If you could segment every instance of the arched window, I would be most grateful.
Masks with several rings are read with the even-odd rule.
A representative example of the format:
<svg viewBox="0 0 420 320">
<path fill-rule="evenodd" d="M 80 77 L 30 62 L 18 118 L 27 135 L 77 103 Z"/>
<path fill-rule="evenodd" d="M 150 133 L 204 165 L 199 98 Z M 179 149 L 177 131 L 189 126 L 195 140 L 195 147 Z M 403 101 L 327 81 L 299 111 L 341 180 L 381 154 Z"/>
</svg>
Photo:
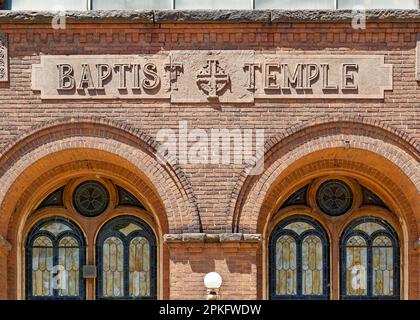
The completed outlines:
<svg viewBox="0 0 420 320">
<path fill-rule="evenodd" d="M 329 264 L 328 260 L 329 250 L 328 238 L 324 230 L 320 224 L 312 218 L 304 216 L 293 216 L 279 223 L 275 228 L 270 238 L 270 287 L 271 299 L 329 299 Z"/>
<path fill-rule="evenodd" d="M 85 246 L 84 239 L 81 232 L 78 227 L 71 222 L 63 218 L 53 217 L 42 221 L 36 224 L 29 233 L 26 244 L 26 293 L 27 299 L 83 299 L 85 296 L 85 287 L 82 274 L 82 269 L 85 259 Z"/>
<path fill-rule="evenodd" d="M 97 297 L 101 299 L 156 299 L 156 241 L 152 230 L 143 221 L 130 217 L 118 217 L 108 222 L 102 229 L 98 237 L 97 246 L 98 270 L 98 276 Z"/>
<path fill-rule="evenodd" d="M 344 299 L 399 299 L 399 241 L 396 233 L 389 224 L 380 219 L 372 217 L 365 217 L 352 222 L 345 230 L 341 239 L 341 297 Z"/>
</svg>

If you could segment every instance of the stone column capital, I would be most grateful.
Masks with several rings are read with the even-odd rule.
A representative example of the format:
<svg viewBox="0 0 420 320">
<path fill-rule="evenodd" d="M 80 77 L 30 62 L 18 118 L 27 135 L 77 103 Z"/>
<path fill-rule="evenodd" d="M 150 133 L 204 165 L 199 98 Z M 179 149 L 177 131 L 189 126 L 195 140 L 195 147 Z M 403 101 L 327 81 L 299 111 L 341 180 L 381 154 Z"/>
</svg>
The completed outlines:
<svg viewBox="0 0 420 320">
<path fill-rule="evenodd" d="M 416 240 L 414 244 L 414 249 L 419 252 L 420 252 L 420 238 Z"/>
</svg>

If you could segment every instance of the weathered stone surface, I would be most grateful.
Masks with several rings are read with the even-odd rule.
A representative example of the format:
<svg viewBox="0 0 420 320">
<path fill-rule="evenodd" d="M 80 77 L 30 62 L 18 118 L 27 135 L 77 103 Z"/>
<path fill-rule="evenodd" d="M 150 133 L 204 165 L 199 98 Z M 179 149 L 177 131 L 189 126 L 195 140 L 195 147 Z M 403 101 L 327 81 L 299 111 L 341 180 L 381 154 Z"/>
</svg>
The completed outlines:
<svg viewBox="0 0 420 320">
<path fill-rule="evenodd" d="M 220 235 L 218 234 L 206 234 L 205 237 L 205 242 L 219 242 L 220 240 Z"/>
<path fill-rule="evenodd" d="M 260 234 L 244 234 L 243 236 L 243 240 L 246 241 L 258 242 L 262 240 L 262 235 Z"/>
<path fill-rule="evenodd" d="M 220 242 L 234 242 L 241 241 L 243 238 L 243 234 L 241 233 L 222 233 L 224 234 L 220 234 Z"/>
<path fill-rule="evenodd" d="M 159 23 L 170 22 L 216 22 L 218 23 L 223 22 L 227 23 L 231 22 L 238 23 L 255 22 L 270 23 L 270 10 L 159 10 L 154 12 L 155 16 L 155 22 Z"/>
<path fill-rule="evenodd" d="M 203 233 L 184 233 L 183 236 L 183 241 L 186 242 L 203 242 L 205 238 L 205 234 Z"/>
<path fill-rule="evenodd" d="M 154 10 L 118 10 L 96 11 L 66 11 L 67 23 L 80 23 L 84 22 L 93 23 L 113 23 L 117 22 L 126 23 L 175 23 L 179 22 L 200 23 L 251 23 L 258 22 L 262 23 L 303 22 L 331 22 L 350 21 L 352 18 L 352 10 Z M 57 12 L 43 11 L 16 11 L 0 10 L 0 23 L 49 23 L 57 14 Z M 390 10 L 366 10 L 366 17 L 367 21 L 420 21 L 420 10 L 400 10 L 392 9 Z"/>
<path fill-rule="evenodd" d="M 96 22 L 105 23 L 115 23 L 119 22 L 128 23 L 154 23 L 154 12 L 151 10 L 106 10 L 102 11 L 98 10 L 93 11 L 66 11 L 65 14 L 67 23 L 80 22 L 78 23 L 87 22 L 92 23 Z M 57 16 L 57 12 L 45 11 L 16 11 L 0 10 L 0 23 L 15 23 L 19 22 L 34 23 L 50 23 L 53 18 Z"/>
<path fill-rule="evenodd" d="M 181 234 L 165 234 L 163 237 L 165 242 L 181 242 L 183 238 L 183 235 Z"/>
<path fill-rule="evenodd" d="M 288 22 L 330 22 L 351 21 L 353 18 L 353 14 L 352 10 L 271 10 L 271 22 L 275 23 Z M 366 21 L 416 21 L 420 20 L 420 10 L 399 10 L 394 9 L 390 10 L 366 10 Z"/>
</svg>

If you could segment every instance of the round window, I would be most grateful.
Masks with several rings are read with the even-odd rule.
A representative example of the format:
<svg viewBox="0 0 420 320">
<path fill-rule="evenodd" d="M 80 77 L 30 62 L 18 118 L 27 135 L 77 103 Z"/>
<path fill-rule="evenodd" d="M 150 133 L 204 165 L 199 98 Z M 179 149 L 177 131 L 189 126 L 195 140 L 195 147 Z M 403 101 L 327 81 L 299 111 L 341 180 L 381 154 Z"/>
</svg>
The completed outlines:
<svg viewBox="0 0 420 320">
<path fill-rule="evenodd" d="M 351 207 L 353 202 L 353 194 L 351 189 L 348 185 L 343 182 L 339 180 L 330 180 L 323 183 L 319 188 L 317 192 L 316 197 L 317 203 L 320 209 L 326 214 L 332 216 L 339 216 L 346 213 Z"/>
<path fill-rule="evenodd" d="M 103 185 L 96 181 L 87 181 L 82 183 L 78 186 L 74 192 L 73 197 L 73 202 L 75 209 L 81 214 L 90 217 L 94 217 L 99 215 L 104 212 L 108 205 L 109 201 L 109 195 L 107 189 Z"/>
</svg>

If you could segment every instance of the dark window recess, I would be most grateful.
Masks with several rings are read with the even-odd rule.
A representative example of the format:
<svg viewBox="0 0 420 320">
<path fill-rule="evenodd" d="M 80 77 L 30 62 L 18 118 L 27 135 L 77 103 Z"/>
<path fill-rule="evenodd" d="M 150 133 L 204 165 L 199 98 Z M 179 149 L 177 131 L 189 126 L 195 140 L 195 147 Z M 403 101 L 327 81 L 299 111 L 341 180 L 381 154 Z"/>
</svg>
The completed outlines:
<svg viewBox="0 0 420 320">
<path fill-rule="evenodd" d="M 126 190 L 119 186 L 117 186 L 119 199 L 119 205 L 128 205 L 135 206 L 140 208 L 145 209 L 144 205 L 132 194 Z"/>
<path fill-rule="evenodd" d="M 50 206 L 63 206 L 63 200 L 64 186 L 55 191 L 45 198 L 39 206 L 38 209 Z"/>
<path fill-rule="evenodd" d="M 294 193 L 281 205 L 280 209 L 290 206 L 297 205 L 307 205 L 307 200 L 306 202 L 307 194 L 307 193 L 309 185 L 307 185 L 305 186 Z"/>
<path fill-rule="evenodd" d="M 362 187 L 363 197 L 363 205 L 375 205 L 387 208 L 387 206 L 375 193 L 364 187 Z"/>
</svg>

